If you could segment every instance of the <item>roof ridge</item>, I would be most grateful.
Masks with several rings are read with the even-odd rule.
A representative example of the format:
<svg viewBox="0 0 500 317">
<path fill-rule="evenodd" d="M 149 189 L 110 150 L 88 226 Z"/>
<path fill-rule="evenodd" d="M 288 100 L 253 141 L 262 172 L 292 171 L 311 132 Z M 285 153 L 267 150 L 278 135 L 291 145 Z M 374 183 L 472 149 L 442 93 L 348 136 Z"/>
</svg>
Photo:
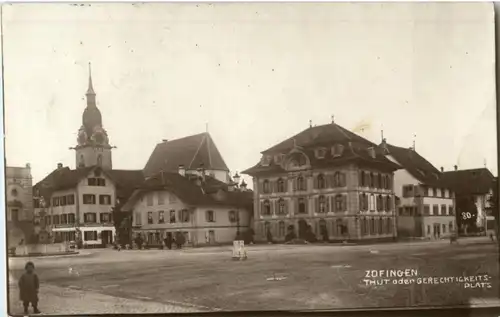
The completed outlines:
<svg viewBox="0 0 500 317">
<path fill-rule="evenodd" d="M 167 141 L 157 143 L 157 145 L 160 145 L 172 142 L 181 141 L 190 138 L 201 136 L 209 133 L 207 132 L 201 132 L 203 133 L 199 133 L 186 136 L 170 140 L 165 140 Z"/>
<path fill-rule="evenodd" d="M 210 135 L 206 135 L 205 137 L 207 140 L 207 147 L 209 162 L 209 167 L 212 167 L 211 152 L 210 143 L 211 145 L 210 140 L 211 139 Z"/>
<path fill-rule="evenodd" d="M 191 169 L 195 159 L 197 156 L 205 140 L 206 136 L 207 135 L 204 135 L 191 161 L 188 168 L 190 168 Z"/>
</svg>

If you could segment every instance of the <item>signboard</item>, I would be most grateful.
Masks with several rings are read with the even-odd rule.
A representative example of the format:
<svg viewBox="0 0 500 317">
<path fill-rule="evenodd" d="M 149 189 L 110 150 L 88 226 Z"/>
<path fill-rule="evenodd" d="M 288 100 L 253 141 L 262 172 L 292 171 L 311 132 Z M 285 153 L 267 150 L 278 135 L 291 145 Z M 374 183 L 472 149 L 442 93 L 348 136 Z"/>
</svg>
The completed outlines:
<svg viewBox="0 0 500 317">
<path fill-rule="evenodd" d="M 233 241 L 233 259 L 238 260 L 246 259 L 247 257 L 246 251 L 244 245 L 244 241 L 242 240 L 236 240 L 238 241 Z"/>
</svg>

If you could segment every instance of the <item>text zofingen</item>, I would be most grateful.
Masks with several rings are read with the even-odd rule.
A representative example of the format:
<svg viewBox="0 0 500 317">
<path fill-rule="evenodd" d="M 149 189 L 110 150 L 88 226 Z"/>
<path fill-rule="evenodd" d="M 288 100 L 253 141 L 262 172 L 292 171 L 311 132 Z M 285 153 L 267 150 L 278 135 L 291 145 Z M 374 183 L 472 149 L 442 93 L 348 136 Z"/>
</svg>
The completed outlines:
<svg viewBox="0 0 500 317">
<path fill-rule="evenodd" d="M 490 288 L 492 287 L 490 282 L 491 278 L 489 275 L 484 274 L 472 276 L 439 277 L 418 277 L 418 271 L 415 269 L 407 269 L 403 270 L 369 270 L 365 271 L 365 278 L 361 281 L 367 286 L 374 286 L 394 284 L 395 285 L 426 284 L 436 285 L 440 284 L 459 283 L 463 284 L 464 288 Z"/>
</svg>

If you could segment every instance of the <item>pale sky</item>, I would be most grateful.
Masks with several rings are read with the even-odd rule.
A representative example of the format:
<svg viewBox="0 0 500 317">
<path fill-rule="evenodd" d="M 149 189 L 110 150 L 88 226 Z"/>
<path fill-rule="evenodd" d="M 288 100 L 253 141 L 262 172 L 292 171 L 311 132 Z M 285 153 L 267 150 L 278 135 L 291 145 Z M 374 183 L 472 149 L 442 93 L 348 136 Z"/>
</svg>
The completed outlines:
<svg viewBox="0 0 500 317">
<path fill-rule="evenodd" d="M 357 132 L 365 125 L 362 135 L 379 144 L 382 126 L 388 143 L 409 148 L 416 133 L 416 150 L 437 167 L 449 170 L 456 164 L 462 169 L 488 166 L 496 176 L 497 167 L 493 5 L 488 3 L 409 3 L 237 4 L 87 4 L 83 6 L 64 4 L 25 4 L 3 5 L 6 123 L 6 153 L 8 166 L 22 166 L 31 163 L 34 182 L 39 181 L 60 163 L 75 168 L 74 152 L 68 148 L 76 145 L 76 135 L 86 103 L 84 97 L 88 79 L 88 61 L 92 62 L 93 82 L 105 128 L 114 146 L 113 164 L 116 169 L 142 169 L 156 144 L 163 139 L 172 139 L 203 132 L 208 121 L 209 131 L 232 172 L 241 171 L 255 164 L 260 158 L 260 152 L 308 127 L 311 119 L 315 125 L 329 123 L 332 114 L 339 125 Z"/>
</svg>

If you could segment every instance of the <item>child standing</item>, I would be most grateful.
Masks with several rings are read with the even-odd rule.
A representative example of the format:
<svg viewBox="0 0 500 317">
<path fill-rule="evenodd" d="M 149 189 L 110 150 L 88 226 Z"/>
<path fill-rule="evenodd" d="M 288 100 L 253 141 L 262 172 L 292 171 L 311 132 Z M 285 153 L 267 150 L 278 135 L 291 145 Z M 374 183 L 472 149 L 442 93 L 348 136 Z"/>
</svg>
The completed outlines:
<svg viewBox="0 0 500 317">
<path fill-rule="evenodd" d="M 34 271 L 35 267 L 32 262 L 27 262 L 25 266 L 25 272 L 19 280 L 20 299 L 23 303 L 24 309 L 24 313 L 28 315 L 28 308 L 31 302 L 35 314 L 39 314 L 40 312 L 38 309 L 38 299 L 39 281 L 38 277 Z"/>
</svg>

